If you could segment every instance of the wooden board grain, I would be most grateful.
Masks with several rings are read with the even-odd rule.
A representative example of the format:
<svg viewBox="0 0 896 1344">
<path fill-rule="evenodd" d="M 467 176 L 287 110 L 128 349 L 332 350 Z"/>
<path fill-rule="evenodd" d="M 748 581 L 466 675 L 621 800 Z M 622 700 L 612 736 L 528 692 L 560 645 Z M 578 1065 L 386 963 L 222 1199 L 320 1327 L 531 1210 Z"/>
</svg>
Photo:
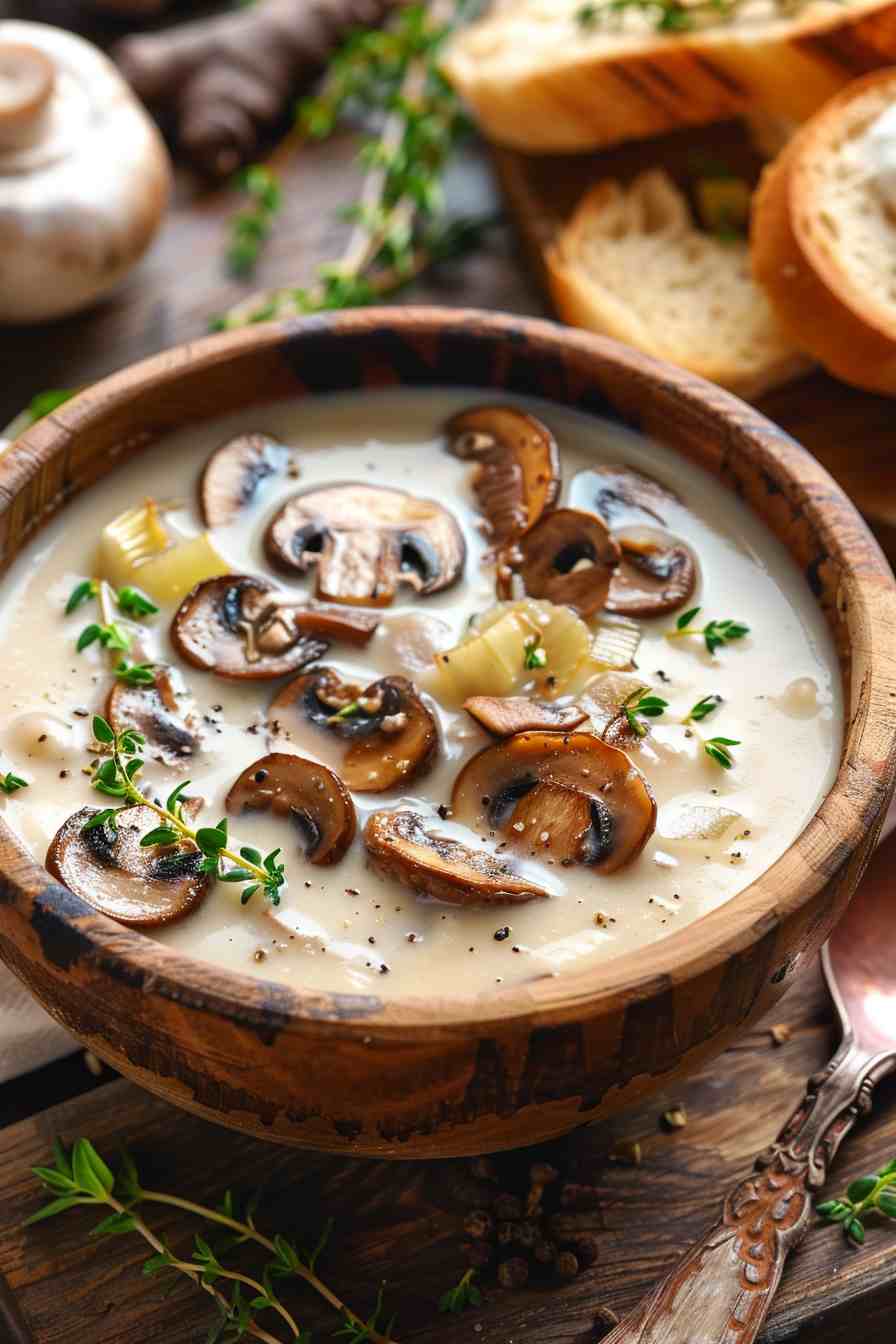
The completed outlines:
<svg viewBox="0 0 896 1344">
<path fill-rule="evenodd" d="M 775 1011 L 772 1019 L 792 1027 L 791 1039 L 777 1048 L 764 1023 L 678 1090 L 611 1124 L 587 1126 L 560 1143 L 539 1150 L 577 1179 L 598 1185 L 601 1208 L 579 1218 L 599 1238 L 599 1263 L 565 1287 L 505 1292 L 485 1282 L 483 1306 L 458 1317 L 439 1316 L 434 1303 L 462 1272 L 461 1223 L 467 1205 L 455 1195 L 465 1162 L 382 1162 L 299 1153 L 236 1135 L 181 1113 L 121 1080 L 0 1132 L 0 1264 L 38 1344 L 82 1339 L 90 1344 L 121 1344 L 164 1339 L 166 1344 L 195 1344 L 210 1319 L 210 1303 L 184 1281 L 166 1298 L 161 1282 L 141 1277 L 142 1243 L 132 1237 L 91 1244 L 86 1235 L 98 1218 L 85 1210 L 24 1231 L 20 1222 L 42 1202 L 29 1168 L 47 1158 L 52 1137 L 87 1135 L 111 1155 L 119 1141 L 134 1149 L 146 1184 L 214 1203 L 228 1184 L 246 1192 L 260 1183 L 268 1189 L 257 1220 L 307 1241 L 328 1215 L 337 1222 L 322 1264 L 324 1275 L 358 1309 L 368 1311 L 384 1278 L 388 1310 L 398 1310 L 397 1336 L 444 1344 L 507 1344 L 525 1337 L 543 1344 L 587 1344 L 590 1319 L 598 1302 L 625 1311 L 712 1219 L 724 1188 L 748 1171 L 755 1152 L 771 1139 L 796 1100 L 804 1078 L 826 1060 L 834 1042 L 829 1006 L 816 968 L 807 974 Z M 811 1339 L 819 1344 L 891 1344 L 896 1299 L 896 1235 L 883 1226 L 873 1228 L 863 1249 L 848 1249 L 838 1229 L 818 1225 L 791 1259 L 763 1339 L 768 1344 Z M 830 1185 L 833 1190 L 896 1154 L 896 1082 L 879 1089 L 873 1114 L 844 1146 Z M 306 1328 L 328 1334 L 337 1322 L 306 1290 L 284 1294 Z M 149 1216 L 176 1248 L 187 1248 L 193 1223 L 175 1211 L 162 1208 Z M 664 1131 L 659 1116 L 674 1101 L 685 1105 L 689 1122 L 681 1131 Z M 635 1139 L 641 1146 L 641 1165 L 607 1159 L 615 1146 Z"/>
</svg>

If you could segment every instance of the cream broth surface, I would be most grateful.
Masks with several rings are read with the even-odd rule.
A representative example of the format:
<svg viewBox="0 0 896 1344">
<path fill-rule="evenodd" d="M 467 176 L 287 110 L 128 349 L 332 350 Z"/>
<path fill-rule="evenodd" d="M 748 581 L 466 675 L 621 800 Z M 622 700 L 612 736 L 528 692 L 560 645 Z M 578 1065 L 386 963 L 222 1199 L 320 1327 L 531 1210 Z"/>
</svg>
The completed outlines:
<svg viewBox="0 0 896 1344">
<path fill-rule="evenodd" d="M 406 804 L 425 816 L 431 828 L 481 846 L 481 839 L 437 815 L 463 762 L 491 740 L 464 711 L 435 705 L 442 741 L 436 768 L 402 793 L 355 795 L 359 834 L 344 860 L 330 869 L 306 863 L 289 825 L 258 813 L 230 819 L 232 836 L 263 851 L 282 845 L 289 877 L 281 906 L 272 909 L 259 898 L 241 908 L 238 885 L 216 884 L 197 913 L 157 933 L 166 945 L 229 968 L 307 988 L 380 994 L 469 996 L 595 963 L 652 943 L 720 905 L 762 873 L 795 839 L 832 783 L 840 753 L 842 716 L 839 676 L 830 637 L 804 579 L 777 541 L 717 482 L 653 442 L 612 424 L 538 403 L 524 403 L 551 427 L 560 445 L 564 504 L 589 507 L 589 469 L 597 462 L 626 462 L 675 490 L 682 503 L 669 511 L 668 527 L 690 543 L 701 563 L 694 601 L 706 619 L 731 617 L 750 626 L 750 635 L 710 656 L 699 639 L 668 640 L 676 615 L 644 621 L 637 661 L 639 676 L 670 704 L 632 755 L 654 789 L 658 806 L 656 830 L 637 860 L 611 876 L 526 858 L 515 865 L 552 894 L 526 905 L 466 909 L 428 900 L 370 870 L 360 833 L 370 811 Z M 264 558 L 261 535 L 276 506 L 300 489 L 343 480 L 389 485 L 436 499 L 453 509 L 469 547 L 463 580 L 445 592 L 421 599 L 402 589 L 366 650 L 335 643 L 323 662 L 362 685 L 386 673 L 403 673 L 432 691 L 432 653 L 460 639 L 472 614 L 494 605 L 494 569 L 481 563 L 486 548 L 470 484 L 470 466 L 445 452 L 439 428 L 451 412 L 495 395 L 441 390 L 348 395 L 275 405 L 172 435 L 72 502 L 20 557 L 2 584 L 2 692 L 5 709 L 0 736 L 0 773 L 14 769 L 30 786 L 0 801 L 3 816 L 40 862 L 62 821 L 81 806 L 102 804 L 90 784 L 91 716 L 102 709 L 110 681 L 107 655 L 95 646 L 76 654 L 75 640 L 93 612 L 62 613 L 77 580 L 92 574 L 98 533 L 113 517 L 149 496 L 184 502 L 172 520 L 186 535 L 201 528 L 195 503 L 198 474 L 211 451 L 236 432 L 261 429 L 295 447 L 301 478 L 271 481 L 239 522 L 213 536 L 235 571 L 265 575 L 306 591 L 310 581 L 273 575 Z M 269 750 L 294 750 L 338 770 L 345 744 L 309 724 L 286 741 L 266 735 L 266 708 L 284 681 L 238 683 L 195 670 L 177 659 L 168 637 L 171 607 L 138 628 L 131 657 L 179 665 L 203 716 L 203 746 L 186 771 L 173 771 L 148 760 L 144 778 L 160 796 L 187 776 L 210 824 L 224 815 L 224 797 L 238 773 Z M 722 770 L 705 755 L 702 737 L 737 738 L 734 769 Z M 680 722 L 695 701 L 710 693 L 723 697 L 719 709 L 695 729 Z"/>
</svg>

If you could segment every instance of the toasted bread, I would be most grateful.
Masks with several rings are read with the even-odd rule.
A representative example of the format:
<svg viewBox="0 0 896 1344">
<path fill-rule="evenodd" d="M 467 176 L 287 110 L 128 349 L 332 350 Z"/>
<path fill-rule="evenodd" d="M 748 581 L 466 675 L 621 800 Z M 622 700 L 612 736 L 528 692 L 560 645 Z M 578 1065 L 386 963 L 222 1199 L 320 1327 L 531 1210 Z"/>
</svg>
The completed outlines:
<svg viewBox="0 0 896 1344">
<path fill-rule="evenodd" d="M 550 287 L 557 310 L 566 321 L 613 337 L 658 357 L 665 358 L 749 398 L 803 373 L 809 364 L 783 334 L 764 295 L 752 280 L 746 239 L 723 240 L 699 229 L 694 222 L 686 199 L 664 171 L 654 169 L 639 176 L 627 188 L 614 181 L 603 181 L 589 191 L 569 223 L 559 234 L 546 256 Z"/>
<path fill-rule="evenodd" d="M 714 17 L 685 32 L 659 31 L 656 11 L 643 7 L 616 8 L 607 0 L 583 7 L 581 0 L 495 0 L 485 17 L 460 32 L 446 48 L 442 68 L 467 102 L 486 135 L 501 144 L 535 152 L 562 152 L 605 147 L 630 139 L 658 135 L 680 126 L 705 124 L 761 110 L 769 117 L 801 123 L 852 78 L 896 61 L 896 0 L 812 0 L 801 6 L 778 4 L 773 0 L 742 0 L 732 15 Z M 594 15 L 586 25 L 579 16 L 583 10 Z"/>
<path fill-rule="evenodd" d="M 870 126 L 896 99 L 896 68 L 863 78 L 848 87 L 801 128 L 776 161 L 765 170 L 754 204 L 751 234 L 754 273 L 788 334 L 839 378 L 866 389 L 896 396 L 896 214 L 876 185 L 871 156 L 865 138 Z"/>
</svg>

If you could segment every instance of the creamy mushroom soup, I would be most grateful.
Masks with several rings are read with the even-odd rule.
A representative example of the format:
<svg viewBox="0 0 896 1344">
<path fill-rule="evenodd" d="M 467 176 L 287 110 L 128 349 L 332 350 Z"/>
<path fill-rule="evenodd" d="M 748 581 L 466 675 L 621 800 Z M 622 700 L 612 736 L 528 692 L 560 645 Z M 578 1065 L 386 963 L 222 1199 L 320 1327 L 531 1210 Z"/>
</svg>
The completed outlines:
<svg viewBox="0 0 896 1344">
<path fill-rule="evenodd" d="M 1 810 L 33 855 L 96 907 L 177 949 L 229 968 L 315 990 L 469 996 L 594 964 L 676 932 L 746 887 L 791 845 L 833 780 L 841 744 L 840 678 L 828 633 L 804 579 L 783 549 L 721 485 L 656 444 L 607 422 L 477 392 L 402 391 L 283 403 L 173 435 L 74 500 L 20 557 L 2 584 Z"/>
</svg>

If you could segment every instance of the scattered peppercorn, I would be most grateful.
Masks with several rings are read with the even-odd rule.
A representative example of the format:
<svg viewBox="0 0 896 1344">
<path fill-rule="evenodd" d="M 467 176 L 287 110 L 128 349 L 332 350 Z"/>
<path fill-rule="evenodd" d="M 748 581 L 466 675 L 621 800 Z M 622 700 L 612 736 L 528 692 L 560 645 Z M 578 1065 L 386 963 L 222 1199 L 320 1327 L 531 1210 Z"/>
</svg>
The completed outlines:
<svg viewBox="0 0 896 1344">
<path fill-rule="evenodd" d="M 503 926 L 495 931 L 493 936 L 496 941 L 505 941 L 510 935 L 512 929 L 508 926 Z"/>
</svg>

